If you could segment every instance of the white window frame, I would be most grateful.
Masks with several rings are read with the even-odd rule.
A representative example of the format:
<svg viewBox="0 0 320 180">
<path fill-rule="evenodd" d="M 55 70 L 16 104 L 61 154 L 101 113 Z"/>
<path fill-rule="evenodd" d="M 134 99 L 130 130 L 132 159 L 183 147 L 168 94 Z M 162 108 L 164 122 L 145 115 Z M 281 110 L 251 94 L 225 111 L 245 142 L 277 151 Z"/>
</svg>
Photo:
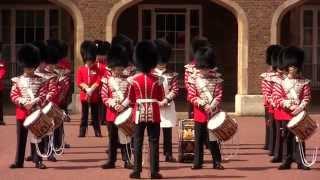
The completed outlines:
<svg viewBox="0 0 320 180">
<path fill-rule="evenodd" d="M 155 19 L 156 18 L 155 13 L 154 14 L 155 9 L 162 9 L 160 8 L 167 9 L 186 9 L 186 13 L 183 13 L 186 15 L 185 28 L 186 26 L 185 53 L 185 62 L 189 62 L 190 50 L 190 27 L 190 11 L 193 10 L 198 10 L 199 12 L 199 20 L 200 18 L 199 27 L 199 35 L 202 36 L 203 32 L 203 27 L 202 6 L 200 5 L 172 5 L 152 4 L 143 4 L 138 6 L 138 22 L 139 26 L 138 27 L 138 37 L 139 41 L 142 40 L 142 11 L 145 10 L 151 10 L 151 19 L 152 17 L 151 26 L 151 39 L 154 40 L 156 36 L 156 31 L 155 27 L 156 27 L 154 23 L 156 22 Z M 176 13 L 171 13 L 174 14 L 178 14 Z"/>
<path fill-rule="evenodd" d="M 312 81 L 312 86 L 317 89 L 320 89 L 320 80 L 318 80 L 318 76 L 320 76 L 320 70 L 319 72 L 317 66 L 320 66 L 320 59 L 318 59 L 318 55 L 320 58 L 320 51 L 318 51 L 318 46 L 320 49 L 320 44 L 318 44 L 318 39 L 320 35 L 319 33 L 318 35 L 318 28 L 320 28 L 320 23 L 318 26 L 318 18 L 318 13 L 320 13 L 320 6 L 314 6 L 316 5 L 312 6 L 304 6 L 301 8 L 300 15 L 300 46 L 301 48 L 305 47 L 304 42 L 304 12 L 307 11 L 313 11 L 313 28 L 312 26 L 313 32 L 312 39 L 313 41 L 311 46 L 312 50 L 312 76 L 311 83 Z"/>
</svg>

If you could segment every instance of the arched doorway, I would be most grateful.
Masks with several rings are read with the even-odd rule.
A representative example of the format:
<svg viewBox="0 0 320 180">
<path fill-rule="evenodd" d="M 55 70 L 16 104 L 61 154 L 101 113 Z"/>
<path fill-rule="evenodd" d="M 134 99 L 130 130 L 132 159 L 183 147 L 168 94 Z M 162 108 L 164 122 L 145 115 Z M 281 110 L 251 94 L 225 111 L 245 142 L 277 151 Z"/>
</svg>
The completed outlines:
<svg viewBox="0 0 320 180">
<path fill-rule="evenodd" d="M 10 78 L 17 75 L 21 71 L 17 65 L 16 60 L 16 53 L 22 44 L 31 42 L 37 40 L 57 39 L 64 40 L 69 46 L 69 57 L 72 63 L 75 67 L 78 63 L 73 59 L 79 59 L 79 45 L 83 38 L 83 24 L 80 12 L 72 2 L 68 0 L 67 1 L 55 0 L 30 0 L 27 5 L 24 1 L 18 0 L 1 0 L 0 15 L 0 39 L 3 43 L 3 59 L 5 59 L 8 67 L 7 77 L 5 82 L 6 86 L 6 93 L 8 93 L 10 86 Z"/>
<path fill-rule="evenodd" d="M 292 45 L 300 47 L 304 49 L 306 55 L 303 73 L 306 78 L 310 79 L 312 83 L 313 95 L 314 99 L 318 99 L 320 96 L 320 29 L 320 2 L 316 0 L 301 0 L 299 1 L 289 1 L 285 2 L 281 7 L 277 10 L 274 18 L 278 17 L 279 18 L 274 20 L 277 21 L 277 29 L 273 29 L 272 33 L 274 34 L 272 39 L 273 43 L 279 43 L 288 46 Z M 313 100 L 313 104 L 320 104 Z"/>
<path fill-rule="evenodd" d="M 234 111 L 234 100 L 236 94 L 243 95 L 247 94 L 247 45 L 248 41 L 247 36 L 247 20 L 243 11 L 237 4 L 232 1 L 226 0 L 203 0 L 199 1 L 191 0 L 186 2 L 181 0 L 169 1 L 142 1 L 132 1 L 120 2 L 114 5 L 109 14 L 107 20 L 107 39 L 111 40 L 113 35 L 120 33 L 126 34 L 131 37 L 136 41 L 143 39 L 153 39 L 161 37 L 164 34 L 170 34 L 170 41 L 176 49 L 173 59 L 174 64 L 173 68 L 181 74 L 183 74 L 183 65 L 187 62 L 189 57 L 190 41 L 194 36 L 201 35 L 207 36 L 216 49 L 220 71 L 224 74 L 225 84 L 225 96 L 226 107 L 228 111 Z M 174 27 L 169 27 L 172 20 L 176 23 Z M 185 107 L 177 110 L 184 111 Z M 149 24 L 143 23 L 148 20 Z M 168 27 L 164 29 L 163 25 Z"/>
</svg>

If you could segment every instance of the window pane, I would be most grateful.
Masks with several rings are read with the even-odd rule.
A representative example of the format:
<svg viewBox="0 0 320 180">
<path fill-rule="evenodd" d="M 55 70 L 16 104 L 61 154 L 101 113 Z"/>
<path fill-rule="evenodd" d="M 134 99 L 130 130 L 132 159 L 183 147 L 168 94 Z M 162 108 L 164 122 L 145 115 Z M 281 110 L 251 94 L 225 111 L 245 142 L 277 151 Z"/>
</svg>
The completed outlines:
<svg viewBox="0 0 320 180">
<path fill-rule="evenodd" d="M 19 44 L 23 44 L 24 42 L 24 28 L 16 28 L 16 43 Z"/>
<path fill-rule="evenodd" d="M 312 27 L 313 23 L 313 11 L 309 10 L 305 11 L 304 10 L 304 15 L 303 19 L 304 23 L 304 27 Z"/>
<path fill-rule="evenodd" d="M 168 32 L 170 33 L 166 33 L 166 39 L 169 43 L 173 45 L 173 47 L 175 47 L 175 43 L 176 45 L 175 40 L 175 32 Z"/>
<path fill-rule="evenodd" d="M 164 31 L 160 31 L 162 32 L 157 32 L 156 37 L 156 39 L 166 39 L 166 36 Z"/>
<path fill-rule="evenodd" d="M 37 28 L 36 31 L 36 35 L 35 40 L 44 40 L 44 28 Z"/>
<path fill-rule="evenodd" d="M 304 64 L 303 71 L 303 76 L 311 80 L 312 80 L 312 71 L 313 73 L 312 68 L 312 64 Z"/>
<path fill-rule="evenodd" d="M 11 57 L 11 46 L 8 44 L 4 44 L 2 50 L 2 58 L 7 61 L 9 61 Z"/>
<path fill-rule="evenodd" d="M 10 27 L 5 27 L 7 28 L 3 28 L 2 31 L 2 42 L 4 43 L 8 43 L 9 45 L 11 38 L 10 40 L 11 34 Z"/>
<path fill-rule="evenodd" d="M 191 41 L 197 37 L 199 37 L 200 33 L 199 32 L 199 28 L 191 28 L 190 35 L 190 41 Z"/>
<path fill-rule="evenodd" d="M 50 28 L 50 39 L 59 39 L 59 32 L 58 28 Z"/>
<path fill-rule="evenodd" d="M 304 48 L 305 56 L 305 64 L 312 64 L 312 54 L 313 52 L 311 47 L 304 47 L 303 50 Z"/>
<path fill-rule="evenodd" d="M 156 29 L 162 31 L 166 30 L 165 29 L 165 16 L 163 15 L 157 15 L 156 18 Z"/>
<path fill-rule="evenodd" d="M 177 32 L 176 35 L 176 48 L 182 49 L 185 48 L 185 32 Z"/>
<path fill-rule="evenodd" d="M 26 11 L 25 15 L 26 25 L 26 26 L 33 27 L 35 25 L 34 20 L 34 12 L 32 11 Z"/>
<path fill-rule="evenodd" d="M 312 45 L 313 33 L 313 29 L 304 29 L 304 45 Z"/>
<path fill-rule="evenodd" d="M 185 31 L 185 15 L 177 15 L 176 18 L 176 30 L 179 31 Z"/>
<path fill-rule="evenodd" d="M 145 26 L 151 26 L 151 10 L 143 10 L 142 13 L 142 25 Z"/>
<path fill-rule="evenodd" d="M 175 18 L 176 16 L 174 15 L 167 15 L 166 18 L 166 30 L 173 31 L 177 30 L 176 29 L 175 25 L 176 23 L 175 24 L 176 18 Z"/>
<path fill-rule="evenodd" d="M 44 27 L 44 19 L 45 15 L 44 11 L 37 11 L 35 12 L 36 16 L 36 26 L 39 27 Z"/>
<path fill-rule="evenodd" d="M 33 28 L 26 28 L 26 43 L 33 42 L 35 39 L 34 35 L 35 31 L 34 33 L 35 29 Z"/>
<path fill-rule="evenodd" d="M 191 10 L 190 15 L 190 22 L 191 26 L 199 26 L 199 10 Z"/>
<path fill-rule="evenodd" d="M 25 26 L 24 25 L 24 11 L 20 10 L 16 11 L 16 26 L 21 27 Z"/>
<path fill-rule="evenodd" d="M 50 26 L 58 26 L 59 17 L 58 14 L 58 10 L 50 10 Z"/>
<path fill-rule="evenodd" d="M 4 28 L 4 26 L 8 27 L 12 24 L 10 23 L 11 21 L 11 11 L 9 10 L 3 10 L 1 11 L 2 15 L 2 25 Z"/>
</svg>

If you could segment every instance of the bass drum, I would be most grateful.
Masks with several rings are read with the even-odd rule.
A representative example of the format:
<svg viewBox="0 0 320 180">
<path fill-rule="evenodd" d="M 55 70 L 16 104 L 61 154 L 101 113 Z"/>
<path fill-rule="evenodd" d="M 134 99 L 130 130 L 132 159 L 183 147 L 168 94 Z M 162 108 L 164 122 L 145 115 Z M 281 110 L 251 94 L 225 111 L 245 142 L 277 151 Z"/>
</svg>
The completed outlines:
<svg viewBox="0 0 320 180">
<path fill-rule="evenodd" d="M 305 112 L 307 111 L 303 111 L 291 119 L 287 126 L 290 131 L 301 140 L 303 141 L 306 140 L 312 136 L 316 131 L 316 130 L 318 127 L 317 122 L 310 118 L 310 116 Z"/>
<path fill-rule="evenodd" d="M 238 125 L 236 121 L 225 113 L 226 112 L 219 112 L 210 119 L 207 125 L 207 127 L 211 133 L 212 132 L 220 141 L 226 141 L 232 138 L 237 131 L 238 127 Z"/>
<path fill-rule="evenodd" d="M 50 102 L 42 109 L 42 112 L 48 116 L 48 117 L 53 119 L 54 123 L 54 127 L 55 129 L 60 127 L 63 123 L 65 121 L 66 121 L 70 120 L 69 116 L 62 110 L 56 105 L 54 103 Z"/>
<path fill-rule="evenodd" d="M 132 113 L 133 109 L 131 108 L 129 108 L 119 114 L 116 118 L 114 123 L 124 135 L 128 137 L 132 137 L 134 133 L 134 129 L 135 125 L 131 118 L 132 117 Z"/>
</svg>

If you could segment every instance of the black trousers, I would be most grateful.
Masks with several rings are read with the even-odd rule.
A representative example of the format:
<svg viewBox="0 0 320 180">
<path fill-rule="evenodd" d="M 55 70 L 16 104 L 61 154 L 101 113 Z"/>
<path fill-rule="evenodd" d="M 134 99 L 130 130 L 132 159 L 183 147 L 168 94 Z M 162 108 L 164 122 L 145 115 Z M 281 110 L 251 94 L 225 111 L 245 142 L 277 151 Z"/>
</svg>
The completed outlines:
<svg viewBox="0 0 320 180">
<path fill-rule="evenodd" d="M 117 158 L 117 149 L 119 146 L 118 127 L 112 122 L 107 122 L 108 133 L 109 141 L 109 150 L 108 155 L 109 163 L 115 164 L 114 163 L 116 162 Z M 123 161 L 128 161 L 130 158 L 131 160 L 131 149 L 130 144 L 121 144 L 120 147 Z"/>
<path fill-rule="evenodd" d="M 269 141 L 268 148 L 270 152 L 270 154 L 274 155 L 274 151 L 276 139 L 276 122 L 275 122 L 273 114 L 269 114 Z"/>
<path fill-rule="evenodd" d="M 267 106 L 266 108 L 265 106 L 265 143 L 264 148 L 267 149 L 269 148 L 269 144 L 270 130 L 269 123 L 270 125 L 270 118 L 269 120 L 270 116 L 268 110 Z"/>
<path fill-rule="evenodd" d="M 284 121 L 283 123 L 285 127 L 283 133 L 283 139 L 284 137 L 283 144 L 283 162 L 285 163 L 289 163 L 294 161 L 298 164 L 302 164 L 302 160 L 300 155 L 298 142 L 296 140 L 295 136 L 287 127 L 287 125 L 289 121 Z M 303 151 L 305 151 L 305 145 L 303 142 Z"/>
<path fill-rule="evenodd" d="M 193 105 L 192 104 L 188 102 L 188 118 L 193 118 L 194 114 L 193 116 Z"/>
<path fill-rule="evenodd" d="M 284 130 L 286 123 L 285 121 L 280 121 L 275 119 L 276 131 L 275 129 L 276 133 L 276 137 L 274 149 L 274 159 L 282 160 L 283 156 L 283 148 L 284 134 Z"/>
<path fill-rule="evenodd" d="M 194 166 L 202 166 L 203 162 L 204 150 L 204 146 L 206 142 L 207 140 L 208 142 L 208 136 L 207 123 L 201 123 L 195 122 L 194 131 L 195 129 L 195 145 L 194 160 L 193 162 Z M 217 164 L 221 162 L 221 155 L 218 142 L 216 141 L 209 141 L 208 143 L 208 147 L 211 153 L 214 165 L 215 164 Z"/>
<path fill-rule="evenodd" d="M 159 143 L 160 129 L 160 125 L 161 124 L 141 122 L 143 123 L 140 123 L 135 126 L 134 139 L 134 150 L 135 148 L 134 155 L 134 171 L 137 172 L 141 172 L 142 170 L 142 153 L 143 145 L 144 133 L 145 129 L 147 129 L 149 140 L 149 148 L 150 164 L 150 168 L 151 174 L 155 174 L 160 171 L 159 170 Z"/>
<path fill-rule="evenodd" d="M 172 128 L 162 128 L 163 132 L 163 152 L 165 156 L 172 156 Z"/>
<path fill-rule="evenodd" d="M 98 112 L 99 115 L 98 116 L 100 123 L 105 122 L 106 113 L 106 109 L 104 104 L 101 98 L 99 99 Z"/>
<path fill-rule="evenodd" d="M 98 115 L 99 104 L 98 103 L 94 103 L 82 102 L 81 101 L 82 107 L 81 121 L 80 128 L 86 128 L 88 127 L 89 109 L 90 107 L 91 109 L 91 113 L 92 123 L 95 130 L 100 130 L 100 127 Z"/>
<path fill-rule="evenodd" d="M 19 165 L 23 165 L 24 163 L 25 153 L 27 138 L 28 134 L 28 130 L 23 126 L 23 122 L 19 121 L 18 120 L 16 125 L 17 141 L 17 147 L 16 151 L 15 164 Z M 31 144 L 31 154 L 34 162 L 38 162 L 42 161 L 42 158 L 36 154 L 36 148 L 35 144 Z M 43 150 L 43 144 L 42 146 L 40 142 L 40 150 Z"/>
<path fill-rule="evenodd" d="M 4 122 L 3 107 L 4 98 L 3 97 L 3 93 L 4 92 L 0 91 L 0 122 Z"/>
</svg>

